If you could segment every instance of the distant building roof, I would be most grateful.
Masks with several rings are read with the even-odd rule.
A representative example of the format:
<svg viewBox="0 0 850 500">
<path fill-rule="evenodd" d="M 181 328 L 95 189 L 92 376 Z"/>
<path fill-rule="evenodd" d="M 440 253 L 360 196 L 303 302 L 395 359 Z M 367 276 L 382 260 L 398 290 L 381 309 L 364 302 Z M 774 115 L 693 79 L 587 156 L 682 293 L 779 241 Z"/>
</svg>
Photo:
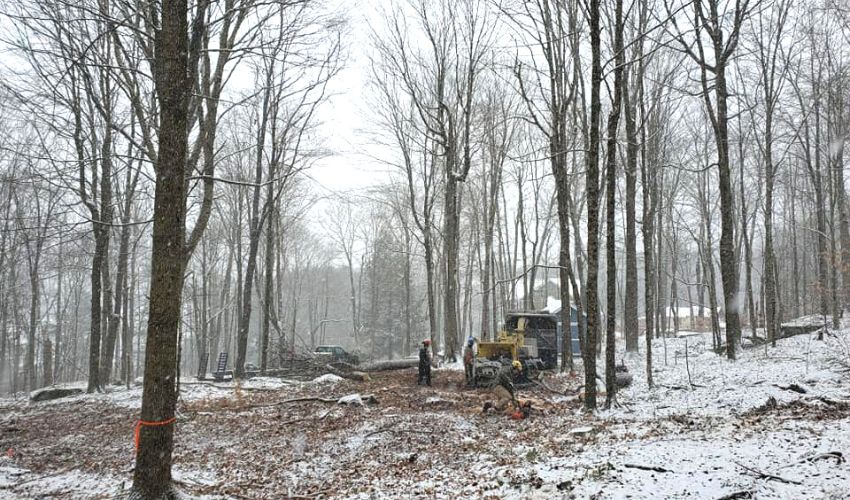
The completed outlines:
<svg viewBox="0 0 850 500">
<path fill-rule="evenodd" d="M 556 314 L 560 312 L 562 308 L 562 301 L 553 297 L 547 297 L 547 302 L 546 306 L 540 311 L 547 312 L 552 314 Z M 575 305 L 572 303 L 570 303 L 571 309 L 576 309 Z"/>
</svg>

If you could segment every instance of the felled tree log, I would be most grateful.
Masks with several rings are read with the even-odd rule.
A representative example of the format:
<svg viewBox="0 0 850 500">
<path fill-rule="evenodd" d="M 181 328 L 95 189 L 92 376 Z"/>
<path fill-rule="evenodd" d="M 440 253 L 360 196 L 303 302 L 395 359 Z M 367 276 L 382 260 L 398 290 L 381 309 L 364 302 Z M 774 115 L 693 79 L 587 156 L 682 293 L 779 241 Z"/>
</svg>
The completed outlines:
<svg viewBox="0 0 850 500">
<path fill-rule="evenodd" d="M 83 389 L 75 388 L 46 388 L 34 392 L 31 394 L 30 399 L 35 402 L 48 401 L 67 397 L 84 393 Z"/>
<path fill-rule="evenodd" d="M 327 365 L 325 365 L 325 369 L 329 372 L 340 377 L 352 380 L 360 381 L 362 382 L 370 380 L 369 374 L 356 370 L 347 370 L 341 369 L 330 364 Z"/>
<path fill-rule="evenodd" d="M 362 371 L 369 372 L 395 370 L 418 367 L 418 359 L 403 359 L 401 360 L 393 360 L 381 361 L 360 366 L 359 369 Z"/>
</svg>

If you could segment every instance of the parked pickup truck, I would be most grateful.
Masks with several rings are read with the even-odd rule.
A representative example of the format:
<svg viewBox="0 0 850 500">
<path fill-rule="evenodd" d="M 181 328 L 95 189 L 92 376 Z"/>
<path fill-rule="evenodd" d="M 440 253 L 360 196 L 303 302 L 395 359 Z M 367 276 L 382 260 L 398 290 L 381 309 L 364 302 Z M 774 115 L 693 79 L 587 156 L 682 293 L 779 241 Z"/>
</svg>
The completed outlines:
<svg viewBox="0 0 850 500">
<path fill-rule="evenodd" d="M 359 359 L 357 355 L 349 353 L 343 348 L 337 345 L 323 345 L 316 347 L 314 354 L 318 356 L 327 356 L 331 362 L 343 362 L 355 365 L 359 364 Z"/>
</svg>

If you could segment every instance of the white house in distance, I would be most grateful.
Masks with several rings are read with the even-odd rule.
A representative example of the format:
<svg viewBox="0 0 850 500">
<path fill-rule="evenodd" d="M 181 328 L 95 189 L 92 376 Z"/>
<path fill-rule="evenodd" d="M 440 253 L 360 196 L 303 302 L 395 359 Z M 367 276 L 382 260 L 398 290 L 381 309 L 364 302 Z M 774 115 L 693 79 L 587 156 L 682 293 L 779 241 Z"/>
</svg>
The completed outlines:
<svg viewBox="0 0 850 500">
<path fill-rule="evenodd" d="M 711 311 L 709 307 L 701 307 L 696 305 L 681 307 L 665 307 L 663 311 L 663 316 L 661 328 L 663 331 L 684 330 L 700 332 L 711 331 Z M 639 330 L 644 332 L 646 325 L 645 316 L 639 316 Z"/>
</svg>

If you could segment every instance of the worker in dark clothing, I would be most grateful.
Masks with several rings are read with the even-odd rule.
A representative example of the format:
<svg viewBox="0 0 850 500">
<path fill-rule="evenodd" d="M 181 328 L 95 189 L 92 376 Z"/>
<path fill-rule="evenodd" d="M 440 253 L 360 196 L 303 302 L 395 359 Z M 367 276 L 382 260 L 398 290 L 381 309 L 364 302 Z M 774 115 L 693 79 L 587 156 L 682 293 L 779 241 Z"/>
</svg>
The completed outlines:
<svg viewBox="0 0 850 500">
<path fill-rule="evenodd" d="M 422 344 L 419 350 L 419 368 L 417 385 L 420 385 L 424 382 L 427 386 L 431 386 L 431 355 L 429 349 L 431 343 L 431 339 L 425 339 Z"/>
<path fill-rule="evenodd" d="M 497 399 L 497 403 L 496 407 L 500 410 L 507 406 L 508 400 L 515 407 L 519 407 L 515 394 L 515 388 L 513 383 L 513 379 L 519 377 L 522 372 L 522 365 L 520 361 L 513 360 L 511 370 L 501 370 L 494 386 L 493 392 Z"/>
<path fill-rule="evenodd" d="M 464 351 L 463 362 L 464 360 L 465 375 L 466 385 L 471 386 L 474 382 L 474 338 L 470 336 L 467 341 L 467 344 Z"/>
</svg>

